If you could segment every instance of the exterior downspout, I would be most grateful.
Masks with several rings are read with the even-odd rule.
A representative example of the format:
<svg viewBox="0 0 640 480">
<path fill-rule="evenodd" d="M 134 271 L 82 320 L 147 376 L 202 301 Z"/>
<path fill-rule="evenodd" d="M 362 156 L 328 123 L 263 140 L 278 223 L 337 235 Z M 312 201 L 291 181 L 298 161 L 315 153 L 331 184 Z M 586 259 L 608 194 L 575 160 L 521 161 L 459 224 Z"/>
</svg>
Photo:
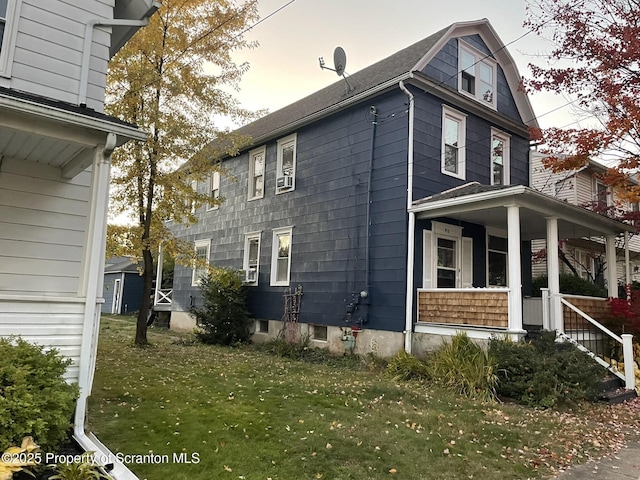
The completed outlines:
<svg viewBox="0 0 640 480">
<path fill-rule="evenodd" d="M 96 362 L 98 333 L 100 316 L 99 304 L 105 301 L 101 297 L 103 284 L 108 202 L 110 171 L 110 156 L 117 143 L 117 135 L 109 132 L 104 145 L 96 148 L 93 164 L 91 203 L 87 241 L 87 251 L 85 255 L 84 283 L 86 289 L 82 292 L 86 299 L 80 358 L 80 368 L 78 381 L 80 392 L 75 411 L 73 437 L 85 451 L 96 453 L 96 463 L 104 466 L 113 464 L 113 468 L 109 473 L 115 480 L 137 480 L 136 476 L 123 464 L 92 434 L 85 433 L 85 424 L 87 405 L 93 382 Z"/>
<path fill-rule="evenodd" d="M 377 127 L 377 111 L 375 106 L 370 106 L 370 112 L 373 116 L 371 134 L 370 152 L 368 169 L 367 196 L 366 221 L 367 223 L 365 245 L 365 288 L 366 296 L 364 299 L 367 305 L 370 305 L 371 301 L 370 261 L 370 247 L 371 225 L 371 204 L 372 182 L 374 162 L 374 156 L 375 138 Z M 369 310 L 367 308 L 365 323 L 368 321 Z"/>
<path fill-rule="evenodd" d="M 415 245 L 415 225 L 416 217 L 415 213 L 410 211 L 413 200 L 413 178 L 414 156 L 414 96 L 406 87 L 403 81 L 399 81 L 399 88 L 408 96 L 409 102 L 408 136 L 407 167 L 407 210 L 409 215 L 408 222 L 406 281 L 407 288 L 406 293 L 405 327 L 404 334 L 404 343 L 405 351 L 410 354 L 412 350 L 413 310 L 414 275 Z"/>
<path fill-rule="evenodd" d="M 86 106 L 88 85 L 88 81 L 90 66 L 91 49 L 93 38 L 93 31 L 96 26 L 146 26 L 149 22 L 148 18 L 141 20 L 111 19 L 96 18 L 88 21 L 85 27 L 85 31 L 80 81 L 78 97 L 78 105 L 82 106 Z"/>
</svg>

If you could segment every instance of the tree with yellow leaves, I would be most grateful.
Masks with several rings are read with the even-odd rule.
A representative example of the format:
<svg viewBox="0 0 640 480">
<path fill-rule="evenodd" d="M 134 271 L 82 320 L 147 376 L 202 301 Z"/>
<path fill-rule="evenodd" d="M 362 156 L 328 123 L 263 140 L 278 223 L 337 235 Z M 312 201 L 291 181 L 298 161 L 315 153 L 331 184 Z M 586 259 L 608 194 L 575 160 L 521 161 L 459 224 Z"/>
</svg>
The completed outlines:
<svg viewBox="0 0 640 480">
<path fill-rule="evenodd" d="M 144 287 L 137 322 L 135 344 L 147 344 L 147 321 L 154 275 L 154 255 L 160 243 L 185 262 L 192 260 L 191 251 L 173 237 L 164 222 L 168 220 L 179 223 L 195 223 L 194 209 L 206 203 L 215 204 L 222 200 L 193 190 L 192 181 L 204 181 L 220 168 L 213 159 L 235 154 L 248 139 L 238 138 L 216 127 L 215 116 L 220 115 L 239 120 L 251 118 L 251 114 L 240 106 L 229 90 L 237 89 L 239 80 L 249 65 L 235 63 L 231 55 L 235 50 L 257 46 L 242 37 L 257 17 L 256 0 L 240 3 L 229 0 L 163 0 L 161 8 L 152 17 L 148 26 L 140 30 L 111 61 L 107 81 L 107 113 L 138 126 L 149 134 L 147 142 L 129 143 L 112 155 L 111 212 L 117 215 L 127 214 L 134 224 L 127 228 L 110 228 L 112 233 L 128 240 L 123 242 L 112 239 L 110 244 L 118 246 L 109 253 L 143 259 Z"/>
</svg>

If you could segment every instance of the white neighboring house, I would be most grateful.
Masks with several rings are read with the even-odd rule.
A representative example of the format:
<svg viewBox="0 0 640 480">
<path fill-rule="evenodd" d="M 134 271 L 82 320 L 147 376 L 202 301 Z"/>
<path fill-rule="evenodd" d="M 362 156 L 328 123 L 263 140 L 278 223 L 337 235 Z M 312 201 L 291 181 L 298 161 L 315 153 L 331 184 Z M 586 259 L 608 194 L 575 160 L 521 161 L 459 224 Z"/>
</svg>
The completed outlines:
<svg viewBox="0 0 640 480">
<path fill-rule="evenodd" d="M 153 0 L 85 0 L 73 2 L 57 0 L 0 0 L 0 336 L 21 335 L 24 339 L 55 348 L 74 361 L 67 374 L 69 381 L 77 381 L 81 389 L 75 420 L 75 436 L 83 447 L 89 450 L 100 450 L 102 446 L 84 431 L 86 404 L 93 378 L 102 289 L 110 165 L 110 155 L 114 148 L 130 140 L 146 140 L 146 134 L 135 127 L 103 114 L 108 61 L 160 6 Z M 118 463 L 112 473 L 117 478 L 136 478 Z"/>
<path fill-rule="evenodd" d="M 572 204 L 583 206 L 596 202 L 601 204 L 603 208 L 616 206 L 623 211 L 638 211 L 638 204 L 621 203 L 600 178 L 606 171 L 606 166 L 592 159 L 588 165 L 576 170 L 554 173 L 543 165 L 542 161 L 545 156 L 532 150 L 530 171 L 532 188 Z M 562 249 L 567 259 L 582 278 L 593 280 L 601 276 L 607 278 L 601 273 L 606 268 L 603 239 L 596 237 L 568 240 L 562 243 Z M 631 235 L 629 242 L 630 266 L 630 276 L 632 281 L 640 281 L 640 235 Z M 625 250 L 620 244 L 617 249 L 617 259 L 616 270 L 619 285 L 625 284 Z M 545 275 L 547 270 L 546 261 L 542 259 L 532 265 L 534 277 Z M 537 252 L 547 247 L 544 240 L 533 240 L 532 251 Z M 561 272 L 569 273 L 570 269 L 561 262 Z"/>
</svg>

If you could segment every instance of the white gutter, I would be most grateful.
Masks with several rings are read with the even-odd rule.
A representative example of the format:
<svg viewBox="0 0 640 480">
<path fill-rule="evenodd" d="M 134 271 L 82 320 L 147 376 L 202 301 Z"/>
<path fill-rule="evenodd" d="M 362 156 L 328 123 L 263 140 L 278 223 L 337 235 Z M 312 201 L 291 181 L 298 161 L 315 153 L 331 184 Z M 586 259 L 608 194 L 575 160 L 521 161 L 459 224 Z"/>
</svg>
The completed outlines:
<svg viewBox="0 0 640 480">
<path fill-rule="evenodd" d="M 91 392 L 95 370 L 100 312 L 98 305 L 105 301 L 101 298 L 104 272 L 104 257 L 106 238 L 110 172 L 110 155 L 116 146 L 117 136 L 113 133 L 109 133 L 106 138 L 105 145 L 96 147 L 93 161 L 90 211 L 87 237 L 86 241 L 85 266 L 83 276 L 83 283 L 85 290 L 81 292 L 86 298 L 80 357 L 78 382 L 80 393 L 76 406 L 74 421 L 74 438 L 85 451 L 94 452 L 96 463 L 101 465 L 114 464 L 109 473 L 115 480 L 137 480 L 136 476 L 122 463 L 93 435 L 85 433 L 85 423 L 88 398 Z"/>
<path fill-rule="evenodd" d="M 93 39 L 93 31 L 96 26 L 146 26 L 149 22 L 149 18 L 145 18 L 141 20 L 111 19 L 96 18 L 88 21 L 85 28 L 85 32 L 80 82 L 78 97 L 78 105 L 86 105 L 87 92 L 88 88 L 88 81 L 90 66 L 91 47 Z"/>
<path fill-rule="evenodd" d="M 416 214 L 410 210 L 413 203 L 413 179 L 414 157 L 414 95 L 405 87 L 404 83 L 401 79 L 398 84 L 400 89 L 408 96 L 409 102 L 408 138 L 407 165 L 407 212 L 409 213 L 408 226 L 407 248 L 406 287 L 405 326 L 404 335 L 405 351 L 410 354 L 412 350 L 413 310 L 414 273 L 415 247 L 415 226 Z"/>
</svg>

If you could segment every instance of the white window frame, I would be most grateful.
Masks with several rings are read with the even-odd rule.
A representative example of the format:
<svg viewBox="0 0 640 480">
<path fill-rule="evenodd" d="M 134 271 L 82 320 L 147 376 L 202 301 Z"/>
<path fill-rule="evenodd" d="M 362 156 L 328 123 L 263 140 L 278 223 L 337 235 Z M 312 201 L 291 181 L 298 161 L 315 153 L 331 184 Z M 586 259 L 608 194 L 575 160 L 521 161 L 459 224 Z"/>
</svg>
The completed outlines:
<svg viewBox="0 0 640 480">
<path fill-rule="evenodd" d="M 2 39 L 2 47 L 0 50 L 0 76 L 10 78 L 12 69 L 17 33 L 17 26 L 20 16 L 22 0 L 8 0 L 6 14 L 4 21 L 4 33 Z"/>
<path fill-rule="evenodd" d="M 277 141 L 277 153 L 276 176 L 276 189 L 275 193 L 278 194 L 289 192 L 295 190 L 296 167 L 297 161 L 297 134 L 294 133 Z M 284 148 L 293 145 L 293 163 L 290 175 L 292 179 L 292 188 L 279 188 L 277 185 L 277 179 L 284 176 L 283 167 L 283 154 Z"/>
<path fill-rule="evenodd" d="M 278 228 L 273 230 L 272 245 L 272 258 L 271 265 L 270 286 L 289 286 L 292 260 L 292 235 L 293 227 L 289 226 L 289 227 Z M 278 281 L 277 279 L 278 257 L 278 240 L 280 235 L 289 235 L 289 254 L 288 259 L 286 281 Z"/>
<path fill-rule="evenodd" d="M 458 40 L 458 91 L 462 94 L 496 110 L 497 92 L 497 62 L 492 58 L 465 42 Z M 474 57 L 473 71 L 474 83 L 474 93 L 470 93 L 462 88 L 463 72 L 465 72 L 462 65 L 462 53 L 464 52 Z M 488 67 L 492 70 L 492 92 L 491 101 L 487 101 L 483 94 L 478 87 L 480 76 L 480 69 L 482 64 Z"/>
<path fill-rule="evenodd" d="M 220 197 L 220 173 L 216 171 L 211 173 L 209 180 L 209 195 L 211 199 L 215 200 Z M 209 204 L 207 211 L 219 209 L 219 204 Z"/>
<path fill-rule="evenodd" d="M 248 272 L 251 267 L 249 255 L 250 251 L 250 242 L 257 239 L 258 243 L 258 249 L 257 262 L 255 266 L 256 276 L 256 280 L 252 282 L 246 281 L 246 273 L 245 276 L 245 282 L 247 285 L 256 286 L 258 285 L 259 271 L 260 260 L 261 240 L 261 231 L 245 233 L 244 245 L 243 268 L 244 272 Z"/>
<path fill-rule="evenodd" d="M 466 178 L 466 115 L 443 104 L 442 113 L 441 156 L 441 173 L 463 180 Z M 446 123 L 448 119 L 456 122 L 458 126 L 457 133 L 458 137 L 457 140 L 458 145 L 457 150 L 458 155 L 457 160 L 457 172 L 452 172 L 446 169 Z"/>
<path fill-rule="evenodd" d="M 262 145 L 262 147 L 249 151 L 249 166 L 248 185 L 247 200 L 250 201 L 263 198 L 264 196 L 266 181 L 265 183 L 266 173 L 266 147 Z M 254 185 L 255 187 L 254 179 L 256 178 L 255 171 L 255 158 L 261 155 L 263 159 L 263 166 L 262 177 L 263 181 L 262 186 L 262 192 L 260 195 L 256 195 Z"/>
<path fill-rule="evenodd" d="M 598 188 L 600 185 L 606 188 L 606 207 L 610 207 L 613 203 L 612 195 L 609 187 L 600 179 L 596 177 L 592 177 L 594 178 L 593 189 L 593 194 L 594 202 L 599 203 L 599 199 Z"/>
<path fill-rule="evenodd" d="M 574 248 L 574 267 L 578 273 L 580 278 L 588 281 L 593 282 L 595 278 L 595 260 L 592 255 L 589 251 L 578 248 Z"/>
<path fill-rule="evenodd" d="M 491 185 L 510 185 L 510 135 L 509 135 L 502 131 L 492 128 L 491 131 L 490 160 L 490 167 Z M 501 184 L 494 182 L 493 168 L 494 164 L 494 160 L 493 145 L 495 139 L 503 143 L 502 161 L 503 171 L 503 176 Z"/>
<path fill-rule="evenodd" d="M 194 241 L 194 249 L 197 255 L 198 248 L 206 247 L 206 260 L 208 265 L 210 260 L 211 240 L 209 239 L 203 239 Z M 201 274 L 206 272 L 206 268 L 203 272 L 201 267 L 197 267 L 195 261 L 192 265 L 192 286 L 200 286 L 200 279 L 203 275 Z"/>
<path fill-rule="evenodd" d="M 509 264 L 508 241 L 508 234 L 506 230 L 499 229 L 488 227 L 486 229 L 486 285 L 489 287 L 500 288 L 504 288 L 509 286 Z M 506 256 L 506 273 L 505 277 L 506 281 L 506 286 L 494 285 L 490 284 L 489 271 L 489 252 L 493 252 L 503 254 Z M 500 238 L 507 240 L 507 251 L 496 250 L 489 247 L 489 236 Z"/>
</svg>

